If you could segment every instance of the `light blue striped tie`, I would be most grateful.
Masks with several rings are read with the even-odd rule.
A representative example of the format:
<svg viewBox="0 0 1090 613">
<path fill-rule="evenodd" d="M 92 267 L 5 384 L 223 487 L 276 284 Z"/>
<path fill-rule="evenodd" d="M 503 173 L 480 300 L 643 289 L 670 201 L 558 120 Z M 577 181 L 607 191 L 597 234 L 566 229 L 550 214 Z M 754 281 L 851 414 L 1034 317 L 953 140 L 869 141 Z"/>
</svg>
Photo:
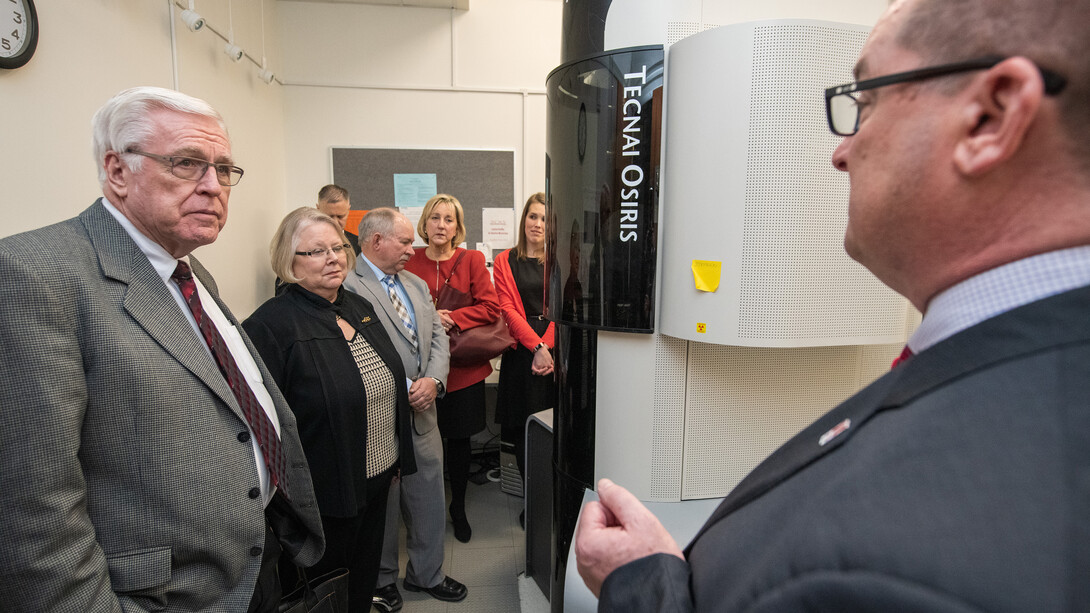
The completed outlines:
<svg viewBox="0 0 1090 613">
<path fill-rule="evenodd" d="M 382 281 L 386 287 L 391 301 L 403 324 L 408 331 L 411 342 L 414 348 L 418 349 L 418 343 L 417 334 L 414 326 L 406 308 L 399 296 L 395 288 L 393 275 L 386 275 Z"/>
</svg>

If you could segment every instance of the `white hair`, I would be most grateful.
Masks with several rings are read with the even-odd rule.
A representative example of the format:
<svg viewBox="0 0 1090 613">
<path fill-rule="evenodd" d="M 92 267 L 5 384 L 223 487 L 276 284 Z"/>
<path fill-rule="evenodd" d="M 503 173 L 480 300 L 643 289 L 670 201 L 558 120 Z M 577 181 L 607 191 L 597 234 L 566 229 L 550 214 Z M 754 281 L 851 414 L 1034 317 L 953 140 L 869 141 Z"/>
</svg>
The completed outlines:
<svg viewBox="0 0 1090 613">
<path fill-rule="evenodd" d="M 125 153 L 131 148 L 139 148 L 155 134 L 155 126 L 149 117 L 152 111 L 163 109 L 215 119 L 226 136 L 227 129 L 222 117 L 211 105 L 200 99 L 173 90 L 157 87 L 143 86 L 128 89 L 116 94 L 97 111 L 92 119 L 93 141 L 93 153 L 97 165 L 100 184 L 104 186 L 106 181 L 106 171 L 103 163 L 107 152 Z M 131 170 L 136 171 L 140 169 L 143 157 L 131 156 L 131 161 L 127 162 Z"/>
<path fill-rule="evenodd" d="M 368 240 L 372 235 L 377 234 L 383 237 L 390 237 L 394 233 L 397 222 L 403 219 L 411 225 L 402 213 L 391 207 L 380 207 L 371 210 L 364 215 L 358 227 L 358 235 L 362 246 L 365 236 Z"/>
</svg>

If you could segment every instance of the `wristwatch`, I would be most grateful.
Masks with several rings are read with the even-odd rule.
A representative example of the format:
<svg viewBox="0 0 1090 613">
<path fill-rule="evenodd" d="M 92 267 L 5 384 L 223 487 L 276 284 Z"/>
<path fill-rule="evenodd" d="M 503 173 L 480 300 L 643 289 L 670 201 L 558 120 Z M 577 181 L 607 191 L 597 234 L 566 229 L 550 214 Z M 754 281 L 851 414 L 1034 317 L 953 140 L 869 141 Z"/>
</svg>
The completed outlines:
<svg viewBox="0 0 1090 613">
<path fill-rule="evenodd" d="M 535 353 L 542 348 L 547 348 L 548 346 L 546 343 L 542 342 L 535 346 L 533 353 Z"/>
<path fill-rule="evenodd" d="M 435 377 L 431 377 L 436 384 L 437 392 L 437 396 L 442 396 L 445 390 L 445 386 L 442 381 Z"/>
</svg>

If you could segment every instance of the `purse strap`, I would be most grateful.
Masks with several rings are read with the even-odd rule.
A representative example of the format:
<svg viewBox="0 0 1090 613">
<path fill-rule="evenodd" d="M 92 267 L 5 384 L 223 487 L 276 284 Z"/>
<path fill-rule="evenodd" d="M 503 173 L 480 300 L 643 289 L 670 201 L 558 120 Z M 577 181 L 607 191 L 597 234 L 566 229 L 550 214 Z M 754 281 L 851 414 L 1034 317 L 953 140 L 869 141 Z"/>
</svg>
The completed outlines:
<svg viewBox="0 0 1090 613">
<path fill-rule="evenodd" d="M 444 281 L 442 286 L 437 289 L 437 293 L 434 302 L 436 308 L 449 308 L 449 310 L 471 306 L 477 302 L 470 294 L 463 292 L 449 285 L 449 281 L 460 262 L 466 254 L 466 250 L 463 250 L 455 260 L 450 272 Z M 459 296 L 465 296 L 469 300 L 469 304 L 461 304 L 461 300 L 456 299 Z M 462 306 L 451 307 L 449 299 L 453 299 Z M 440 306 L 444 302 L 448 306 Z M 450 298 L 444 301 L 444 297 Z M 453 293 L 453 298 L 449 295 Z"/>
<path fill-rule="evenodd" d="M 297 574 L 303 585 L 304 592 L 303 601 L 307 610 L 309 610 L 317 604 L 318 598 L 308 578 L 304 567 L 296 564 Z"/>
<path fill-rule="evenodd" d="M 448 275 L 444 281 L 444 285 L 449 284 L 449 280 L 453 275 L 455 270 L 460 263 L 462 259 L 466 254 L 466 250 L 462 250 L 464 251 L 460 252 L 453 265 Z"/>
</svg>

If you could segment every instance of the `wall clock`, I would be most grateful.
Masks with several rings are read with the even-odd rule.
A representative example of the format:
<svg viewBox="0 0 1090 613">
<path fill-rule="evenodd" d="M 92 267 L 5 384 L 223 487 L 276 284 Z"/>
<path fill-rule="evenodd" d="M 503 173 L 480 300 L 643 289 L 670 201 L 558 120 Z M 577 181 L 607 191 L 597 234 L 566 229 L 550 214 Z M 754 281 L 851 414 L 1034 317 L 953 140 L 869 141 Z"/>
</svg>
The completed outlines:
<svg viewBox="0 0 1090 613">
<path fill-rule="evenodd" d="M 21 67 L 30 60 L 35 51 L 38 38 L 38 20 L 33 0 L 0 0 L 0 69 L 9 69 Z"/>
</svg>

